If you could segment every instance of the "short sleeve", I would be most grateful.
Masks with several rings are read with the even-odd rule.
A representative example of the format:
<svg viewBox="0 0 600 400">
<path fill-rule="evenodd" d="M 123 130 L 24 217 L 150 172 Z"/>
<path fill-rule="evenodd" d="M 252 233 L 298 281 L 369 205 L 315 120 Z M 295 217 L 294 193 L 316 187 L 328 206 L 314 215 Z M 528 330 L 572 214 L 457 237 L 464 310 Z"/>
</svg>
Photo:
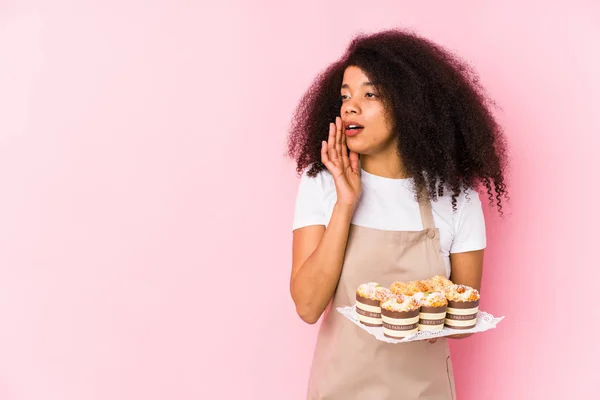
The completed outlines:
<svg viewBox="0 0 600 400">
<path fill-rule="evenodd" d="M 478 192 L 473 190 L 467 190 L 466 194 L 463 192 L 461 205 L 458 211 L 454 216 L 454 235 L 452 244 L 450 249 L 450 253 L 458 253 L 485 249 L 486 245 L 486 228 L 482 205 Z"/>
<path fill-rule="evenodd" d="M 301 176 L 297 192 L 293 222 L 293 230 L 312 225 L 327 225 L 324 203 L 324 196 L 321 173 L 314 177 L 309 177 L 306 169 Z"/>
</svg>

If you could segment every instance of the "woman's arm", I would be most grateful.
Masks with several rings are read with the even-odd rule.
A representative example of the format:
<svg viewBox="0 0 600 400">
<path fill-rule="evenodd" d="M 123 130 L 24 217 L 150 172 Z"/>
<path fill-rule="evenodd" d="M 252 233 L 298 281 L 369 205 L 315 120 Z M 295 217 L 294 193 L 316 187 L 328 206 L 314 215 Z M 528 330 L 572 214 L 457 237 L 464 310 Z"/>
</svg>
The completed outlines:
<svg viewBox="0 0 600 400">
<path fill-rule="evenodd" d="M 310 324 L 316 323 L 329 303 L 336 288 L 341 273 L 345 252 L 350 224 L 354 210 L 352 206 L 336 204 L 327 229 L 324 225 L 309 226 L 295 230 L 293 234 L 293 259 L 290 286 L 291 295 L 295 304 L 298 315 L 306 322 Z"/>
<path fill-rule="evenodd" d="M 465 285 L 475 288 L 479 291 L 481 286 L 484 250 L 478 250 L 467 252 L 450 254 L 451 272 L 452 270 L 450 279 L 453 283 Z"/>
</svg>

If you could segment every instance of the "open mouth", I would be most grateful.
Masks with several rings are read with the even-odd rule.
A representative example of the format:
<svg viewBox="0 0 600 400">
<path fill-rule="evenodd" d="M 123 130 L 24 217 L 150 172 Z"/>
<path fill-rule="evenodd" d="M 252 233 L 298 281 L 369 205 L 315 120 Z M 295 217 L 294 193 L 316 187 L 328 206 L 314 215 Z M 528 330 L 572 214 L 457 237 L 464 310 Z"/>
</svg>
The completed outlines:
<svg viewBox="0 0 600 400">
<path fill-rule="evenodd" d="M 346 126 L 345 132 L 347 136 L 355 136 L 363 131 L 364 127 L 360 125 L 356 124 L 350 124 Z"/>
</svg>

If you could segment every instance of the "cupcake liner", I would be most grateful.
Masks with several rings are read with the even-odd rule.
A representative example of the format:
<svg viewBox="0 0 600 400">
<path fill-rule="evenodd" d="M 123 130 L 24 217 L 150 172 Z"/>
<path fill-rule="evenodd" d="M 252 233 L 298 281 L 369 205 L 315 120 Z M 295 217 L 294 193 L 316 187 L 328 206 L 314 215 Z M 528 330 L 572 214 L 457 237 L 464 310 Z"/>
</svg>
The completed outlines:
<svg viewBox="0 0 600 400">
<path fill-rule="evenodd" d="M 420 313 L 433 314 L 446 313 L 447 308 L 448 307 L 444 305 L 444 306 L 433 307 L 429 306 L 421 306 L 420 309 Z"/>
<path fill-rule="evenodd" d="M 473 301 L 456 301 L 448 300 L 448 308 L 461 309 L 466 309 L 475 308 L 479 306 L 480 299 L 477 300 Z"/>
<path fill-rule="evenodd" d="M 381 309 L 381 311 L 382 315 L 390 318 L 397 319 L 406 319 L 413 318 L 419 315 L 419 309 L 408 311 L 393 311 L 385 309 Z"/>
<path fill-rule="evenodd" d="M 419 309 L 408 311 L 393 311 L 382 309 L 382 318 L 384 330 L 384 336 L 392 338 L 403 338 L 412 335 L 418 331 L 419 313 Z"/>
<path fill-rule="evenodd" d="M 358 294 L 356 294 L 356 301 L 371 306 L 380 307 L 380 300 L 375 300 L 365 297 L 362 296 Z"/>
<path fill-rule="evenodd" d="M 381 327 L 382 323 L 380 301 L 367 298 L 356 294 L 356 311 L 357 317 L 361 323 L 367 326 L 374 327 Z"/>
<path fill-rule="evenodd" d="M 418 329 L 425 331 L 435 331 L 442 330 L 444 326 L 447 313 L 447 306 L 431 307 L 426 306 L 422 306 L 420 310 L 419 319 L 419 324 Z"/>
<path fill-rule="evenodd" d="M 479 300 L 466 302 L 454 301 L 448 301 L 448 307 L 445 321 L 445 325 L 453 329 L 469 329 L 475 326 L 477 322 L 477 317 L 479 305 Z"/>
</svg>

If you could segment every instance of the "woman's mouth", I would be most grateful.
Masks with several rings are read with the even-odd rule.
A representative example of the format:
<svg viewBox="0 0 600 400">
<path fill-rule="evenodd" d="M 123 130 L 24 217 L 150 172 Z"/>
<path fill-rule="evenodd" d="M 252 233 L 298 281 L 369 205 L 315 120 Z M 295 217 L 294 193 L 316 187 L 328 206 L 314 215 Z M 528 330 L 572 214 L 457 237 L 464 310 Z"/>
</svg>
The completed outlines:
<svg viewBox="0 0 600 400">
<path fill-rule="evenodd" d="M 347 125 L 345 130 L 345 134 L 350 137 L 355 136 L 361 133 L 364 129 L 364 127 L 360 125 L 354 124 L 350 124 L 348 125 Z"/>
</svg>

